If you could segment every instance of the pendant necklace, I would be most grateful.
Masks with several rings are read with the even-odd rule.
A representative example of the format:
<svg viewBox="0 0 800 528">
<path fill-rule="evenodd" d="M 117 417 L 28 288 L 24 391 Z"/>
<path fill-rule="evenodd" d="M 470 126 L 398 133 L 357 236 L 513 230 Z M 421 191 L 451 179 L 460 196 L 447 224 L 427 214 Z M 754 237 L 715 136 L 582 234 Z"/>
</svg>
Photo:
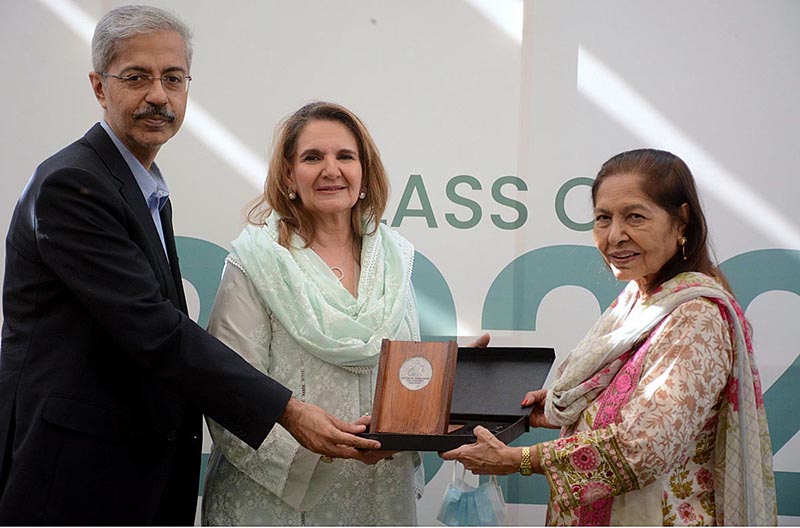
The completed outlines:
<svg viewBox="0 0 800 528">
<path fill-rule="evenodd" d="M 329 266 L 329 268 L 334 275 L 340 283 L 343 281 L 345 274 L 344 275 L 343 267 L 347 261 L 347 256 L 344 260 L 341 265 L 335 266 Z M 310 248 L 327 264 L 325 260 L 313 246 Z M 349 256 L 352 258 L 352 255 Z"/>
<path fill-rule="evenodd" d="M 331 266 L 330 269 L 338 280 L 341 283 L 344 277 L 344 273 L 341 267 L 337 266 Z"/>
</svg>

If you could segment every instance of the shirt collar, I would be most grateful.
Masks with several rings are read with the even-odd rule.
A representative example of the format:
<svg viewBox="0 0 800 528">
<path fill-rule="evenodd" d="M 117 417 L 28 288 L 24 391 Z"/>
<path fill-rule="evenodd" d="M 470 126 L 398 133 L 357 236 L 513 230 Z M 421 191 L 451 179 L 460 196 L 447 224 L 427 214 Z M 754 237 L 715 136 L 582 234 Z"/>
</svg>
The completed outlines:
<svg viewBox="0 0 800 528">
<path fill-rule="evenodd" d="M 169 189 L 158 167 L 154 161 L 149 172 L 116 135 L 106 121 L 102 120 L 100 124 L 110 137 L 129 167 L 135 179 L 143 194 L 148 206 L 151 210 L 156 207 L 160 210 L 166 202 L 169 196 Z"/>
</svg>

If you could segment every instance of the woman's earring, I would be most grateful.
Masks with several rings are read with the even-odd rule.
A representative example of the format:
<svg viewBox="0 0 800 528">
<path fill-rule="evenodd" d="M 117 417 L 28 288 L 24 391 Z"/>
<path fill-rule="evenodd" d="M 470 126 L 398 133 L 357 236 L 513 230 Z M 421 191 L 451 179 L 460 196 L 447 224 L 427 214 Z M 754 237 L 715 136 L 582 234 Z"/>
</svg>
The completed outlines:
<svg viewBox="0 0 800 528">
<path fill-rule="evenodd" d="M 288 192 L 288 198 L 293 201 L 296 200 L 297 196 L 298 195 L 294 192 L 296 191 L 290 189 Z"/>
<path fill-rule="evenodd" d="M 362 199 L 362 200 L 366 198 L 366 190 L 362 190 L 359 195 L 359 198 Z"/>
<path fill-rule="evenodd" d="M 687 241 L 686 237 L 681 236 L 678 240 L 678 243 L 681 248 L 683 259 L 684 261 L 687 260 L 685 245 Z"/>
</svg>

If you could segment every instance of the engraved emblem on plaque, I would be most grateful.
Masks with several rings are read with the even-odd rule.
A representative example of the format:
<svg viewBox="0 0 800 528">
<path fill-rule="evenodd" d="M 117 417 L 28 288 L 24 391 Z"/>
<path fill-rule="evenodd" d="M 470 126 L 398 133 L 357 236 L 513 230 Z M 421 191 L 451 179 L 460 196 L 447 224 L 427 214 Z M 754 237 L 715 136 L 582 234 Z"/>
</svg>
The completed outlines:
<svg viewBox="0 0 800 528">
<path fill-rule="evenodd" d="M 426 358 L 419 356 L 415 356 L 405 361 L 401 366 L 399 370 L 399 378 L 402 385 L 412 391 L 420 390 L 428 385 L 432 378 L 433 372 L 433 368 L 431 364 Z"/>
</svg>

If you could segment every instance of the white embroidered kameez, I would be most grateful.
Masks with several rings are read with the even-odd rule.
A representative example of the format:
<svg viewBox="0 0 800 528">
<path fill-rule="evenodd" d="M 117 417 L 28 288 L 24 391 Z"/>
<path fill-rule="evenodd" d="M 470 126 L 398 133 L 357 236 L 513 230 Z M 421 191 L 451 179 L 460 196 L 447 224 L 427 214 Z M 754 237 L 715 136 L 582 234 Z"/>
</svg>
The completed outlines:
<svg viewBox="0 0 800 528">
<path fill-rule="evenodd" d="M 382 339 L 419 340 L 419 324 L 411 280 L 414 252 L 413 245 L 382 224 L 362 238 L 361 270 L 356 297 L 350 294 L 323 260 L 295 235 L 288 248 L 278 244 L 279 216 L 273 212 L 263 226 L 247 226 L 234 242 L 209 321 L 209 330 L 257 368 L 291 390 L 295 398 L 317 405 L 342 420 L 353 421 L 370 412 Z M 418 453 L 396 453 L 393 458 L 369 466 L 359 461 L 338 459 L 328 464 L 298 444 L 279 424 L 274 427 L 258 450 L 253 450 L 209 419 L 214 445 L 206 477 L 202 521 L 209 525 L 416 525 L 416 500 L 424 488 L 421 461 Z"/>
<path fill-rule="evenodd" d="M 280 425 L 276 425 L 257 452 L 216 424 L 209 420 L 214 446 L 208 469 L 203 500 L 203 523 L 214 525 L 416 525 L 415 466 L 419 461 L 417 453 L 397 453 L 392 460 L 385 460 L 371 466 L 352 460 L 336 460 L 332 463 L 321 462 L 319 456 L 300 446 Z M 320 406 L 341 419 L 351 421 L 370 411 L 377 368 L 358 374 L 320 360 L 301 348 L 264 306 L 247 277 L 236 266 L 226 265 L 219 291 L 209 322 L 209 331 L 239 353 L 254 366 L 288 387 L 296 397 Z M 409 322 L 397 339 L 411 339 L 412 331 Z"/>
</svg>

